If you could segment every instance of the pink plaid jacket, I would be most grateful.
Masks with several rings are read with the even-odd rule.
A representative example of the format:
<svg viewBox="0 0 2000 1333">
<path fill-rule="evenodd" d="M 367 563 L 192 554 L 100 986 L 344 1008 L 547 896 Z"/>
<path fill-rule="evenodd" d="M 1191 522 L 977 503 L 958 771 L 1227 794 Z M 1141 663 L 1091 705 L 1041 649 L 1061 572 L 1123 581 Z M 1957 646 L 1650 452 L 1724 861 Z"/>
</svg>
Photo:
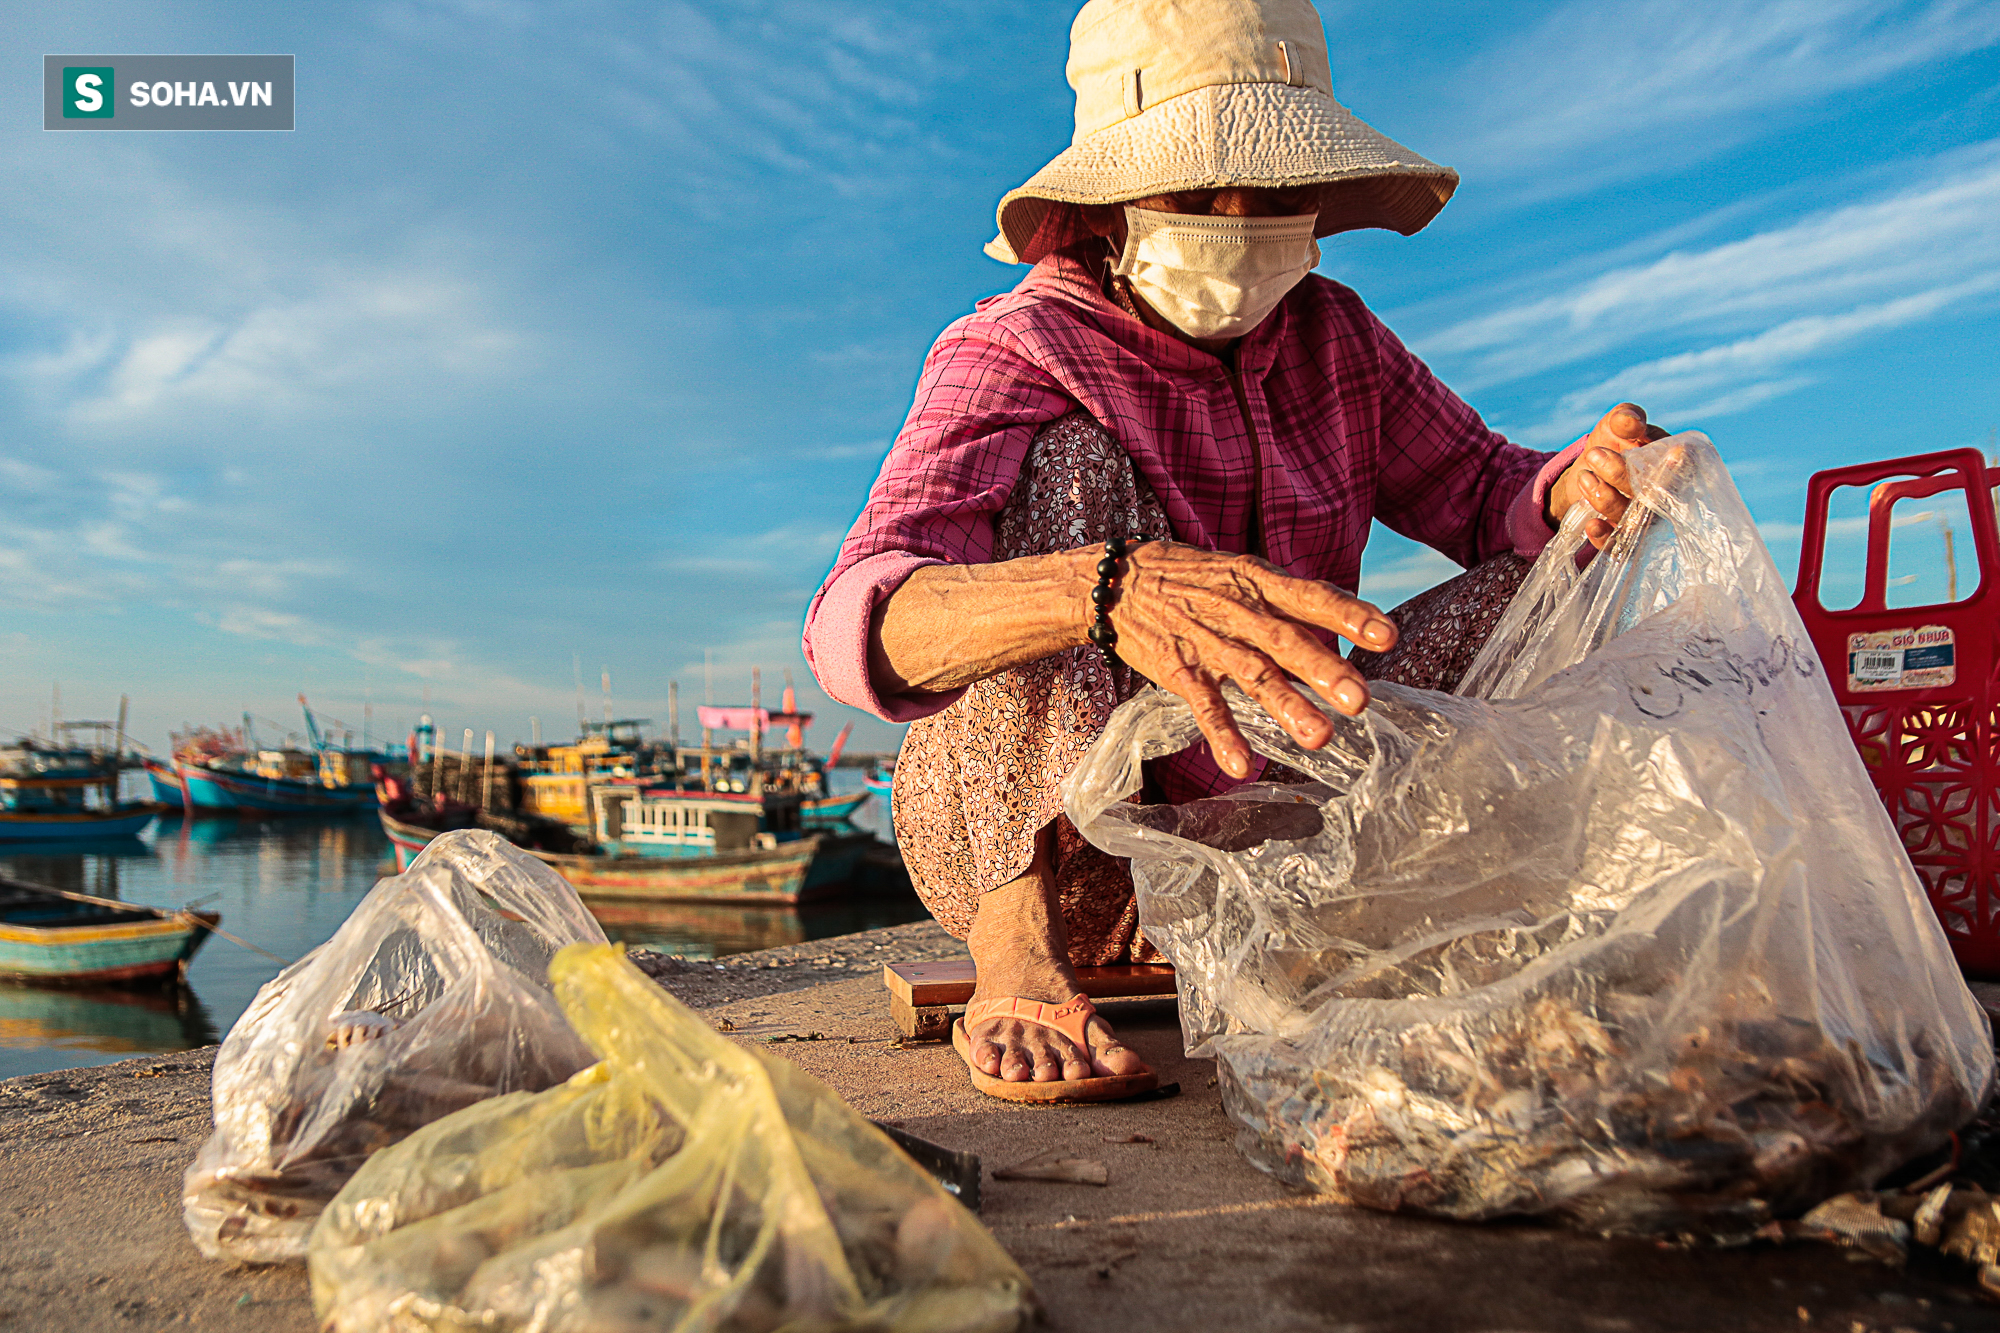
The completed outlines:
<svg viewBox="0 0 2000 1333">
<path fill-rule="evenodd" d="M 1081 407 L 1121 442 L 1164 506 L 1178 542 L 1235 553 L 1249 549 L 1254 455 L 1229 369 L 1221 360 L 1144 325 L 1106 298 L 1081 261 L 1062 251 L 1041 261 L 1012 292 L 985 300 L 945 330 L 927 358 L 910 414 L 807 616 L 803 651 L 830 696 L 899 723 L 942 711 L 960 691 L 882 697 L 869 680 L 867 635 L 873 608 L 917 568 L 937 564 L 990 561 L 994 528 L 1037 429 Z M 1262 455 L 1261 519 L 1266 558 L 1295 574 L 1354 588 L 1372 518 L 1468 567 L 1511 548 L 1532 559 L 1553 535 L 1541 518 L 1545 493 L 1576 448 L 1554 456 L 1525 450 L 1492 431 L 1374 316 L 1351 289 L 1313 274 L 1238 345 L 1242 394 Z"/>
</svg>

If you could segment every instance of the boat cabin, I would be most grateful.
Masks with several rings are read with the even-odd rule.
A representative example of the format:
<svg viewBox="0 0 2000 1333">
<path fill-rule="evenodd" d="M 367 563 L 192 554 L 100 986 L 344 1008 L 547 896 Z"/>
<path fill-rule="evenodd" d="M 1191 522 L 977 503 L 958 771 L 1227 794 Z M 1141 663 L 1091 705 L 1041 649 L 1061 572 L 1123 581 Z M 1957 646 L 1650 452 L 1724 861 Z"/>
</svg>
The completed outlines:
<svg viewBox="0 0 2000 1333">
<path fill-rule="evenodd" d="M 318 781 L 318 766 L 315 756 L 309 752 L 289 749 L 259 749 L 245 767 L 251 775 L 268 779 L 288 779 L 304 781 Z"/>
<path fill-rule="evenodd" d="M 632 855 L 699 856 L 755 849 L 770 849 L 804 835 L 799 799 L 774 793 L 760 795 L 657 789 L 636 792 L 599 789 L 593 793 L 596 815 L 594 832 L 600 844 Z"/>
<path fill-rule="evenodd" d="M 586 723 L 584 738 L 573 744 L 551 746 L 535 751 L 518 746 L 516 752 L 524 770 L 521 785 L 520 809 L 523 813 L 559 821 L 588 836 L 593 825 L 593 790 L 608 783 L 629 791 L 639 779 L 645 762 L 638 737 L 646 719 L 626 719 L 604 724 Z"/>
<path fill-rule="evenodd" d="M 31 743 L 0 750 L 0 809 L 21 812 L 52 813 L 75 812 L 111 804 L 118 771 L 84 751 L 44 748 Z M 97 801 L 89 799 L 92 792 L 100 793 Z"/>
</svg>

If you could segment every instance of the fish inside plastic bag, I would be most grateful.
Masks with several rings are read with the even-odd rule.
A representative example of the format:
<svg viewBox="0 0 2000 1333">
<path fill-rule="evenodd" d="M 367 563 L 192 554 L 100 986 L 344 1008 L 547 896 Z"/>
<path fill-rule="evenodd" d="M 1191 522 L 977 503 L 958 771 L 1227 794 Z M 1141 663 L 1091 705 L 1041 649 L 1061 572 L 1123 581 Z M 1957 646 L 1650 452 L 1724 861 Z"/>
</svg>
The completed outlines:
<svg viewBox="0 0 2000 1333">
<path fill-rule="evenodd" d="M 1036 1309 L 1028 1278 L 975 1218 L 836 1094 L 790 1063 L 720 1036 L 608 946 L 566 949 L 551 969 L 562 1008 L 603 1060 L 555 1090 L 490 1099 L 424 1129 L 371 1159 L 327 1209 L 311 1237 L 309 1259 L 315 1307 L 327 1333 L 473 1328 L 561 1333 L 634 1333 L 638 1330 L 880 1330 L 884 1333 L 1000 1333 L 1026 1326 Z"/>
<path fill-rule="evenodd" d="M 1214 1057 L 1243 1151 L 1274 1175 L 1367 1205 L 1465 1218 L 1547 1213 L 1607 1231 L 1732 1232 L 1868 1183 L 1969 1119 L 1994 1080 L 1992 1037 L 1859 760 L 1801 622 L 1712 444 L 1689 433 L 1625 455 L 1639 477 L 1637 505 L 1610 548 L 1579 569 L 1580 508 L 1543 554 L 1456 696 L 1378 682 L 1361 718 L 1333 717 L 1333 741 L 1307 752 L 1240 692 L 1230 704 L 1252 747 L 1308 778 L 1304 786 L 1262 782 L 1179 807 L 1131 805 L 1143 761 L 1199 741 L 1186 704 L 1156 689 L 1125 703 L 1064 790 L 1068 815 L 1098 848 L 1132 859 L 1143 930 L 1176 964 L 1188 1051 Z"/>
<path fill-rule="evenodd" d="M 308 1234 L 319 1212 L 370 1155 L 431 1121 L 501 1092 L 542 1090 L 562 1082 L 595 1058 L 569 1026 L 551 992 L 546 968 L 558 949 L 577 942 L 603 943 L 606 937 L 568 884 L 551 870 L 487 831 L 458 831 L 435 838 L 405 873 L 378 883 L 331 939 L 265 985 L 225 1039 L 213 1073 L 214 1132 L 185 1175 L 184 1219 L 197 1245 L 211 1257 L 263 1262 L 303 1259 Z"/>
</svg>

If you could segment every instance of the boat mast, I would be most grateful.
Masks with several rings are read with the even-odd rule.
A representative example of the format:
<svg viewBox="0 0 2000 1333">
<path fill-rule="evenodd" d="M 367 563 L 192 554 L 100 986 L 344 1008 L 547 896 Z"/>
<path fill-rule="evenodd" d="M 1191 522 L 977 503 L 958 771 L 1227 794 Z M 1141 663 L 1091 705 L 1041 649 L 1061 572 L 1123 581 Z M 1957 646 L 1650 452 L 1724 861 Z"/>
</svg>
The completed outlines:
<svg viewBox="0 0 2000 1333">
<path fill-rule="evenodd" d="M 128 713 L 129 696 L 121 694 L 115 732 L 112 769 L 115 783 L 117 774 L 122 773 L 123 760 L 125 747 L 125 736 Z M 117 794 L 114 786 L 113 797 Z"/>
<path fill-rule="evenodd" d="M 320 754 L 327 748 L 328 741 L 324 739 L 305 695 L 301 693 L 297 696 L 304 716 L 310 748 L 316 756 Z"/>
<path fill-rule="evenodd" d="M 714 790 L 711 778 L 712 752 L 712 730 L 704 717 L 702 731 L 701 779 L 704 790 Z M 712 671 L 712 650 L 704 647 L 704 704 L 713 705 Z"/>
</svg>

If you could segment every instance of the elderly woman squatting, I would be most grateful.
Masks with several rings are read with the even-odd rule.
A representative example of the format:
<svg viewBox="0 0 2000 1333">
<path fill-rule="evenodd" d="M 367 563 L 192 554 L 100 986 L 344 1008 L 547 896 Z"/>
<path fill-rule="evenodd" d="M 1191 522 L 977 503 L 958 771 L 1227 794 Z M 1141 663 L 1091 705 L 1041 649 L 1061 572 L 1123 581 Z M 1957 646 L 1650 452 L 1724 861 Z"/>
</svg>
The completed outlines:
<svg viewBox="0 0 2000 1333">
<path fill-rule="evenodd" d="M 1151 682 L 1188 700 L 1208 745 L 1149 767 L 1147 800 L 1192 801 L 1267 774 L 1234 726 L 1219 689 L 1233 679 L 1308 749 L 1326 744 L 1332 725 L 1290 682 L 1303 681 L 1347 715 L 1366 708 L 1368 675 L 1449 689 L 1564 512 L 1582 502 L 1591 539 L 1603 542 L 1626 511 L 1631 483 L 1619 453 L 1662 434 L 1634 404 L 1614 406 L 1586 438 L 1554 457 L 1524 450 L 1492 432 L 1344 288 L 1312 273 L 1319 236 L 1366 225 L 1415 232 L 1448 200 L 1457 177 L 1369 130 L 1330 98 L 1322 27 L 1306 0 L 1090 0 L 1073 27 L 1070 73 L 1079 95 L 1077 143 L 1002 205 L 993 255 L 1035 263 L 1024 282 L 946 330 L 929 356 L 911 414 L 807 619 L 806 653 L 832 696 L 912 726 L 896 776 L 895 825 L 917 888 L 940 921 L 968 940 L 979 984 L 957 1038 L 977 1085 L 996 1095 L 1119 1097 L 1150 1086 L 1151 1074 L 1079 994 L 1073 967 L 1156 957 L 1138 928 L 1128 867 L 1086 845 L 1062 816 L 1055 790 L 1121 701 Z M 1388 616 L 1348 593 L 1373 518 L 1468 565 L 1472 572 Z M 1126 540 L 1109 610 L 1115 653 L 1089 644 L 1105 538 Z M 1236 144 L 1223 127 L 1261 122 L 1266 132 Z M 1335 636 L 1362 650 L 1343 660 Z M 1176 9 L 1208 26 L 1191 33 Z"/>
</svg>

